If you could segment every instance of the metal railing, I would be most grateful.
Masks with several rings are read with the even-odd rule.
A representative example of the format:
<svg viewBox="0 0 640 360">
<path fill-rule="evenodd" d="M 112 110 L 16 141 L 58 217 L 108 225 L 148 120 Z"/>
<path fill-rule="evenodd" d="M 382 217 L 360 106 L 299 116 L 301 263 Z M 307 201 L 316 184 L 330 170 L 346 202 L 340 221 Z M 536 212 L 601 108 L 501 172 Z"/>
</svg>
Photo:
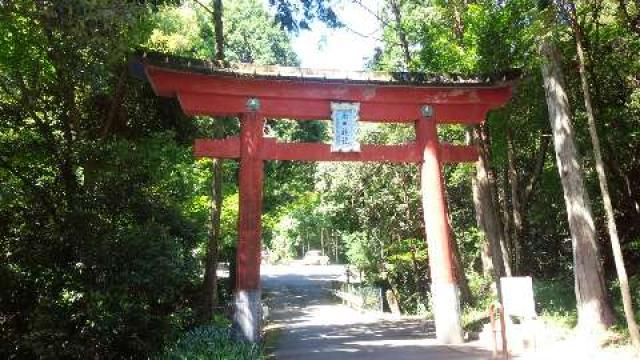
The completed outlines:
<svg viewBox="0 0 640 360">
<path fill-rule="evenodd" d="M 344 303 L 356 308 L 366 310 L 383 312 L 384 301 L 383 294 L 383 289 L 380 287 L 372 286 L 368 286 L 360 284 L 343 283 L 338 290 L 335 291 L 335 295 L 343 300 Z"/>
</svg>

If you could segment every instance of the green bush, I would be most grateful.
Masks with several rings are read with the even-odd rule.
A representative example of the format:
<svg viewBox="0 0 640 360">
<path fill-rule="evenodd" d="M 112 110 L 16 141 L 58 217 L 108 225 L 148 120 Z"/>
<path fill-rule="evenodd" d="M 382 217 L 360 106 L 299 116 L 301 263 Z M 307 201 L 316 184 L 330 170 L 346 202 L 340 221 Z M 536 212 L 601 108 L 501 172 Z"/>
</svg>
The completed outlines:
<svg viewBox="0 0 640 360">
<path fill-rule="evenodd" d="M 206 325 L 195 328 L 187 333 L 179 340 L 175 343 L 165 348 L 164 352 L 156 358 L 159 360 L 178 360 L 187 359 L 191 360 L 206 359 L 214 359 L 219 360 L 228 359 L 232 360 L 257 359 L 264 359 L 261 349 L 258 345 L 233 339 L 231 328 L 227 327 L 218 327 L 211 325 Z"/>
<path fill-rule="evenodd" d="M 566 328 L 571 328 L 575 326 L 577 322 L 576 300 L 573 283 L 573 279 L 567 277 L 561 278 L 545 280 L 534 280 L 533 285 L 537 311 L 540 316 L 544 321 Z"/>
</svg>

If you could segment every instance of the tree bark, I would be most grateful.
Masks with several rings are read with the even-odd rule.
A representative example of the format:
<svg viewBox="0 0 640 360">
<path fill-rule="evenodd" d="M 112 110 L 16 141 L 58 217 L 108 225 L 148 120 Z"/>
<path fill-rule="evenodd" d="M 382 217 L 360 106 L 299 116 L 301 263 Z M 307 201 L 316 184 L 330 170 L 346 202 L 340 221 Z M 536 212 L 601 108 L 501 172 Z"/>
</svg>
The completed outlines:
<svg viewBox="0 0 640 360">
<path fill-rule="evenodd" d="M 583 174 L 577 149 L 574 142 L 572 125 L 570 119 L 570 109 L 561 66 L 561 55 L 549 38 L 543 40 L 541 47 L 543 62 L 541 67 L 550 122 L 553 133 L 557 165 L 563 189 L 572 241 L 578 320 L 578 329 L 583 335 L 600 337 L 613 322 L 612 312 L 606 294 L 592 214 L 584 184 Z"/>
<path fill-rule="evenodd" d="M 505 276 L 505 266 L 502 248 L 500 244 L 502 236 L 498 223 L 497 215 L 492 198 L 488 173 L 487 155 L 484 148 L 481 143 L 483 138 L 479 134 L 481 130 L 479 127 L 475 127 L 471 133 L 472 141 L 479 145 L 480 153 L 476 166 L 476 176 L 472 179 L 472 183 L 474 198 L 474 205 L 479 229 L 483 232 L 487 240 L 490 250 L 494 279 L 496 283 L 499 297 L 501 299 L 499 282 L 501 277 Z"/>
<path fill-rule="evenodd" d="M 464 271 L 464 267 L 462 266 L 461 259 L 459 244 L 452 225 L 451 217 L 449 215 L 448 219 L 449 229 L 451 236 L 452 256 L 455 274 L 458 286 L 459 285 L 461 302 L 462 304 L 473 305 L 475 300 L 470 289 L 468 280 Z"/>
<path fill-rule="evenodd" d="M 510 186 L 509 175 L 509 170 L 508 166 L 503 168 L 503 177 L 504 179 L 503 186 L 498 186 L 497 178 L 496 177 L 493 186 L 497 193 L 497 207 L 502 215 L 502 219 L 501 226 L 503 234 L 504 246 L 507 250 L 502 252 L 507 254 L 505 261 L 508 263 L 509 273 L 513 275 L 512 255 L 513 251 L 513 243 L 512 230 L 513 226 L 512 211 L 512 205 L 509 199 L 510 194 L 507 194 Z"/>
<path fill-rule="evenodd" d="M 205 274 L 202 285 L 203 291 L 203 321 L 210 321 L 218 305 L 217 288 L 218 283 L 217 279 L 218 253 L 221 223 L 221 211 L 223 199 L 222 188 L 222 183 L 223 159 L 214 159 L 212 166 L 213 177 L 211 187 L 211 204 L 210 217 L 211 225 L 207 247 L 207 252 L 205 266 Z M 214 10 L 212 14 L 215 28 L 216 52 L 216 60 L 221 63 L 224 59 L 224 39 L 222 17 L 222 0 L 214 0 Z M 223 133 L 222 125 L 219 120 L 214 120 L 214 137 L 220 137 Z M 231 283 L 234 287 L 235 281 Z"/>
<path fill-rule="evenodd" d="M 214 24 L 216 47 L 216 60 L 219 62 L 223 62 L 225 58 L 224 51 L 224 41 L 223 18 L 223 7 L 222 0 L 214 0 L 213 8 L 214 16 Z"/>
<path fill-rule="evenodd" d="M 403 53 L 405 64 L 406 70 L 408 70 L 412 59 L 407 38 L 405 33 L 402 27 L 402 17 L 401 12 L 400 5 L 397 0 L 390 0 L 390 4 L 391 8 L 396 24 L 396 30 L 400 43 Z"/>
<path fill-rule="evenodd" d="M 522 207 L 520 201 L 520 190 L 519 179 L 516 168 L 512 130 L 508 118 L 507 121 L 506 127 L 507 147 L 508 175 L 510 185 L 511 195 L 511 205 L 513 226 L 512 233 L 513 265 L 513 271 L 516 275 L 520 274 L 521 266 L 521 257 L 522 243 L 520 238 L 523 225 Z"/>
<path fill-rule="evenodd" d="M 491 248 L 488 242 L 484 241 L 482 245 L 480 258 L 481 262 L 483 276 L 493 276 L 494 270 L 492 259 Z M 474 193 L 474 199 L 477 197 Z M 476 215 L 476 220 L 478 220 L 477 217 Z M 473 187 L 476 188 L 476 186 Z"/>
<path fill-rule="evenodd" d="M 511 276 L 511 272 L 508 249 L 505 242 L 503 227 L 500 217 L 500 210 L 495 187 L 495 177 L 489 164 L 489 137 L 485 126 L 482 125 L 476 128 L 475 137 L 480 150 L 479 160 L 476 164 L 476 176 L 481 205 L 484 209 L 483 213 L 484 230 L 489 239 L 492 249 L 492 253 L 496 259 L 494 260 L 499 262 L 501 266 L 497 267 L 494 261 L 494 268 L 501 270 L 495 275 L 504 276 Z"/>
<path fill-rule="evenodd" d="M 209 233 L 209 241 L 207 247 L 207 251 L 205 269 L 205 274 L 203 282 L 203 299 L 204 305 L 203 320 L 207 321 L 212 319 L 215 309 L 218 305 L 217 288 L 218 243 L 219 243 L 221 225 L 220 223 L 222 199 L 222 165 L 220 159 L 214 159 L 212 165 L 213 179 L 211 189 L 211 206 L 210 217 L 211 225 Z"/>
<path fill-rule="evenodd" d="M 504 225 L 500 217 L 501 206 L 498 198 L 497 181 L 497 177 L 489 162 L 491 141 L 486 124 L 478 127 L 478 134 L 480 149 L 483 159 L 482 165 L 487 178 L 487 183 L 489 200 L 493 209 L 493 213 L 494 217 L 492 221 L 494 225 L 497 236 L 497 242 L 500 248 L 500 255 L 502 260 L 504 271 L 504 276 L 512 276 L 510 257 L 510 250 L 507 241 L 506 234 L 504 230 Z"/>
<path fill-rule="evenodd" d="M 582 32 L 579 26 L 574 5 L 572 5 L 571 10 L 572 26 L 576 43 L 576 48 L 578 57 L 580 78 L 584 101 L 587 114 L 588 126 L 592 144 L 600 189 L 607 219 L 607 225 L 612 248 L 617 275 L 620 285 L 620 289 L 623 302 L 623 308 L 628 327 L 629 333 L 634 347 L 640 350 L 640 333 L 635 318 L 632 299 L 622 252 L 612 203 L 608 188 L 608 184 L 603 161 L 599 138 L 596 127 L 594 110 L 592 104 L 588 77 L 585 66 L 585 58 L 582 43 Z"/>
</svg>

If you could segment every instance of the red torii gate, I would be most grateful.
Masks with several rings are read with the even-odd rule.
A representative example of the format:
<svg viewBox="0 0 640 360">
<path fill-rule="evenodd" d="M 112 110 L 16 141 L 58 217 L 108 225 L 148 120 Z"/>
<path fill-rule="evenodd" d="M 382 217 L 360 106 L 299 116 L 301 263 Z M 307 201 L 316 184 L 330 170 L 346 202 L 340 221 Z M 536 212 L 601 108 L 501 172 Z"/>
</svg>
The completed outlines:
<svg viewBox="0 0 640 360">
<path fill-rule="evenodd" d="M 438 78 L 424 79 L 422 75 L 374 73 L 341 73 L 294 68 L 236 65 L 232 68 L 220 68 L 206 62 L 174 58 L 148 59 L 144 61 L 145 71 L 156 95 L 176 98 L 187 115 L 236 116 L 240 118 L 241 136 L 217 140 L 201 139 L 195 141 L 194 156 L 201 157 L 240 159 L 239 184 L 240 207 L 234 323 L 249 341 L 258 341 L 261 321 L 260 282 L 261 231 L 263 165 L 264 160 L 336 161 L 377 161 L 421 164 L 421 192 L 432 282 L 432 295 L 437 338 L 442 344 L 462 343 L 458 289 L 454 275 L 443 180 L 441 172 L 442 162 L 475 162 L 479 155 L 474 146 L 460 146 L 438 143 L 437 124 L 481 124 L 489 110 L 505 105 L 511 95 L 510 81 L 494 81 L 485 79 L 453 80 Z M 363 145 L 360 152 L 332 152 L 328 143 L 280 143 L 264 136 L 264 118 L 313 119 L 331 119 L 331 102 L 359 103 L 359 117 L 361 121 L 415 123 L 416 142 L 396 145 Z"/>
</svg>

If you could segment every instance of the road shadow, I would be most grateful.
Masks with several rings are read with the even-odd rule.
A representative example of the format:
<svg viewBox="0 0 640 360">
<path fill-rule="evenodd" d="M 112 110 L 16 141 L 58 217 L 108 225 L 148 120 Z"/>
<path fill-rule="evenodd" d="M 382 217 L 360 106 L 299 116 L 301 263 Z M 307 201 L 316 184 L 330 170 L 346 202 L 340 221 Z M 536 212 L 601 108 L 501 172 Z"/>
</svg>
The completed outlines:
<svg viewBox="0 0 640 360">
<path fill-rule="evenodd" d="M 435 340 L 435 329 L 432 321 L 414 318 L 392 318 L 388 315 L 361 312 L 342 305 L 330 292 L 330 277 L 325 274 L 297 274 L 285 273 L 271 276 L 264 276 L 266 286 L 264 292 L 272 310 L 270 323 L 281 330 L 274 352 L 275 358 L 280 360 L 299 359 L 309 360 L 320 359 L 338 360 L 347 359 L 385 359 L 398 360 L 421 359 L 491 359 L 491 353 L 485 349 L 468 345 L 456 346 L 446 346 L 438 345 Z"/>
<path fill-rule="evenodd" d="M 275 353 L 276 358 L 281 360 L 292 359 L 390 359 L 397 360 L 420 359 L 491 359 L 491 353 L 483 349 L 466 346 L 455 347 L 438 345 L 435 340 L 433 323 L 422 320 L 396 320 L 392 321 L 382 320 L 375 322 L 368 321 L 345 324 L 315 324 L 311 321 L 314 317 L 313 313 L 302 309 L 292 310 L 288 313 L 288 318 L 280 320 L 286 330 L 282 334 Z"/>
</svg>

